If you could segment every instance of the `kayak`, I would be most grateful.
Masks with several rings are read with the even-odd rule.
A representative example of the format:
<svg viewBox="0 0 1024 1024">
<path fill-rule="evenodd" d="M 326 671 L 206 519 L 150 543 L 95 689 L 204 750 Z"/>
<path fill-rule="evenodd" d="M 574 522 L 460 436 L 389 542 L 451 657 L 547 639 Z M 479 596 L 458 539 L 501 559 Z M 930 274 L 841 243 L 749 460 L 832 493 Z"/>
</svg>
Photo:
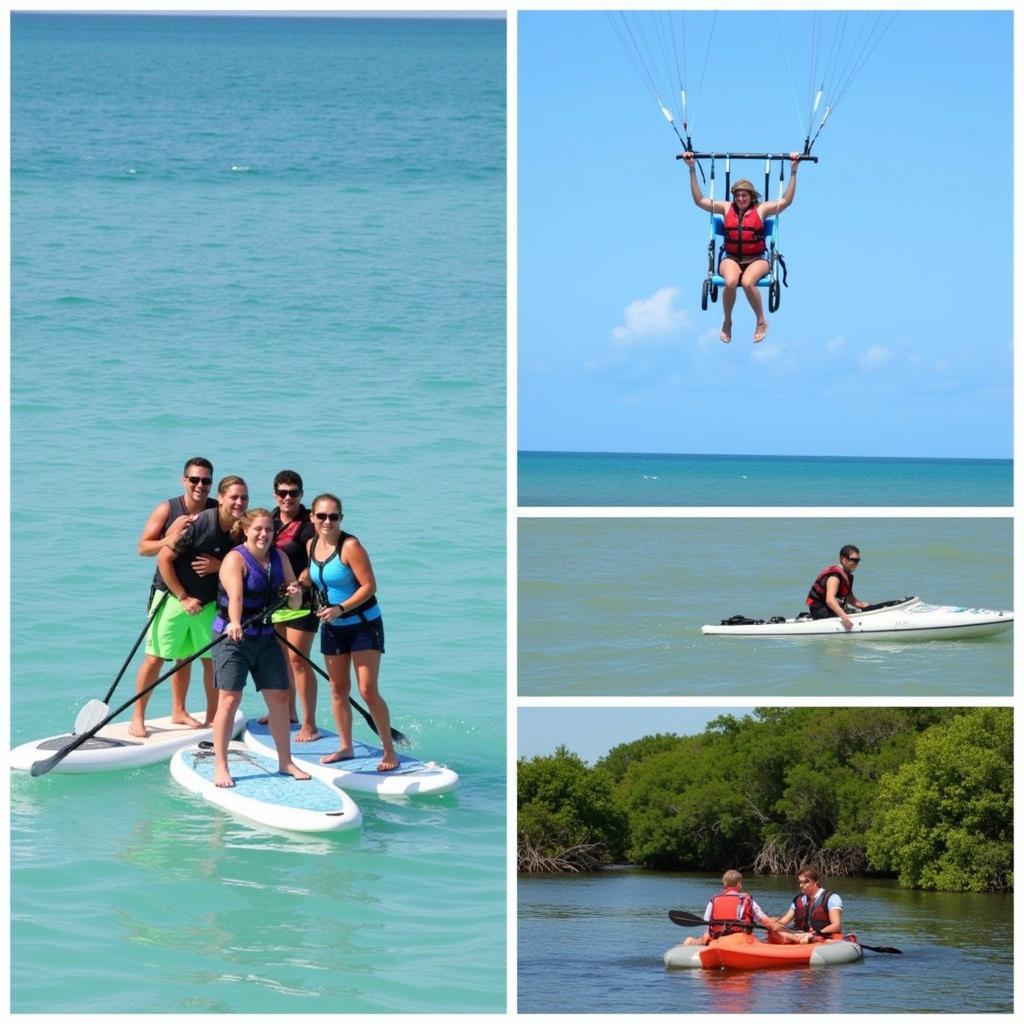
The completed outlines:
<svg viewBox="0 0 1024 1024">
<path fill-rule="evenodd" d="M 438 794 L 454 790 L 458 785 L 459 777 L 455 772 L 434 762 L 423 762 L 401 754 L 398 768 L 388 772 L 376 771 L 382 754 L 382 749 L 357 741 L 353 742 L 353 759 L 326 765 L 320 764 L 320 757 L 339 749 L 338 735 L 328 730 L 320 729 L 320 739 L 304 743 L 296 742 L 294 735 L 300 726 L 293 724 L 291 747 L 293 759 L 308 770 L 314 769 L 341 788 L 387 796 Z M 266 755 L 273 754 L 274 746 L 268 725 L 254 719 L 247 722 L 243 740 L 253 750 Z"/>
<path fill-rule="evenodd" d="M 795 944 L 766 941 L 749 934 L 741 932 L 714 939 L 705 946 L 675 946 L 664 954 L 665 967 L 670 969 L 689 968 L 712 969 L 725 968 L 750 970 L 782 968 L 797 966 L 826 966 L 856 961 L 862 958 L 862 949 L 854 934 L 810 944 Z"/>
<path fill-rule="evenodd" d="M 318 775 L 303 781 L 278 772 L 278 758 L 259 755 L 240 742 L 231 742 L 228 753 L 229 766 L 235 786 L 223 789 L 214 784 L 214 754 L 211 746 L 194 746 L 178 751 L 171 760 L 170 770 L 173 778 L 188 791 L 200 796 L 231 814 L 252 823 L 286 831 L 316 833 L 355 828 L 361 824 L 361 812 L 349 796 Z"/>
<path fill-rule="evenodd" d="M 56 773 L 79 774 L 136 768 L 168 760 L 178 749 L 212 738 L 212 729 L 195 729 L 171 722 L 170 715 L 145 721 L 150 734 L 145 739 L 129 735 L 127 722 L 110 723 L 50 769 Z M 29 771 L 34 763 L 49 757 L 75 739 L 75 734 L 67 733 L 25 743 L 13 749 L 10 754 L 10 765 L 13 770 Z M 236 715 L 232 735 L 238 735 L 244 724 L 244 717 L 240 710 Z"/>
<path fill-rule="evenodd" d="M 833 636 L 902 641 L 975 638 L 990 636 L 1009 630 L 1013 623 L 1013 612 L 954 606 L 929 604 L 916 597 L 908 597 L 869 606 L 863 610 L 849 613 L 854 626 L 848 633 L 839 618 L 811 619 L 807 613 L 795 618 L 746 619 L 742 616 L 736 616 L 717 625 L 703 625 L 703 635 L 753 637 L 792 637 Z"/>
</svg>

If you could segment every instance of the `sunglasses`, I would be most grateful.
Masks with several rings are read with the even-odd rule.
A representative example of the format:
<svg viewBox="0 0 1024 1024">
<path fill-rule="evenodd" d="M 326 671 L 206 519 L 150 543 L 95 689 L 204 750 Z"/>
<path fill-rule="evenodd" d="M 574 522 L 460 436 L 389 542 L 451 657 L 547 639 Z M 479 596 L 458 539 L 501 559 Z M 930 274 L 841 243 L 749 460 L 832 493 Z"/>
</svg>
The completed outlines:
<svg viewBox="0 0 1024 1024">
<path fill-rule="evenodd" d="M 298 488 L 280 488 L 275 491 L 276 495 L 283 498 L 290 497 L 292 498 L 297 497 L 301 494 L 301 490 Z"/>
<path fill-rule="evenodd" d="M 846 560 L 855 563 L 859 563 L 861 559 L 860 557 L 847 556 Z"/>
<path fill-rule="evenodd" d="M 187 476 L 186 478 L 188 482 L 194 485 L 203 485 L 208 486 L 212 484 L 212 478 L 204 476 Z"/>
<path fill-rule="evenodd" d="M 314 514 L 314 518 L 320 522 L 328 521 L 333 522 L 337 522 L 341 519 L 341 514 L 336 512 L 328 513 L 318 512 Z"/>
</svg>

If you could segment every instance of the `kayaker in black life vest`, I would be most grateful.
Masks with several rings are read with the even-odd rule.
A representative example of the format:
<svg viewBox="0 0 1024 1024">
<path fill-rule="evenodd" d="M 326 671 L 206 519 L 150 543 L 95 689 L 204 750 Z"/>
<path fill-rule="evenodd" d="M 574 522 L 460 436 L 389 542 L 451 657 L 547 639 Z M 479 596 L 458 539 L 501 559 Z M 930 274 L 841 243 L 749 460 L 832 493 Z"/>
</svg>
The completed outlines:
<svg viewBox="0 0 1024 1024">
<path fill-rule="evenodd" d="M 848 606 L 863 610 L 869 604 L 858 600 L 853 593 L 854 573 L 860 563 L 860 551 L 856 546 L 848 544 L 842 547 L 839 554 L 839 563 L 827 567 L 818 574 L 811 587 L 806 600 L 810 615 L 814 619 L 838 617 L 848 632 L 854 626 L 846 610 Z"/>
<path fill-rule="evenodd" d="M 719 272 L 725 283 L 723 291 L 723 323 L 719 339 L 725 343 L 731 342 L 732 314 L 738 286 L 742 286 L 756 318 L 756 327 L 753 339 L 756 344 L 762 341 L 768 329 L 757 284 L 770 270 L 765 241 L 764 219 L 784 211 L 794 200 L 799 157 L 797 152 L 790 153 L 791 169 L 786 190 L 778 201 L 762 201 L 752 182 L 747 179 L 738 180 L 731 188 L 732 201 L 714 200 L 703 196 L 696 175 L 695 161 L 692 152 L 683 153 L 683 159 L 689 168 L 691 193 L 696 205 L 709 213 L 722 215 L 725 219 L 725 249 L 719 264 Z"/>
<path fill-rule="evenodd" d="M 808 943 L 822 940 L 826 937 L 842 935 L 842 918 L 843 904 L 840 895 L 820 887 L 818 871 L 811 867 L 803 867 L 798 873 L 797 880 L 800 890 L 786 912 L 778 920 L 778 926 L 783 927 L 792 922 L 796 932 L 779 932 L 776 937 L 790 943 Z"/>
</svg>

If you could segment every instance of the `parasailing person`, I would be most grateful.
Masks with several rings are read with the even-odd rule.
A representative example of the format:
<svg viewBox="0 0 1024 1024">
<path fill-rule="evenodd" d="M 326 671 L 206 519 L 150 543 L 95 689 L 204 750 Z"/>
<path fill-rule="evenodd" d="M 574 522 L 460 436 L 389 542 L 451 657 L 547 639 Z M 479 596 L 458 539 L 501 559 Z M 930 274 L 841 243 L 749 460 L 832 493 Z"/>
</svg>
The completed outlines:
<svg viewBox="0 0 1024 1024">
<path fill-rule="evenodd" d="M 751 181 L 743 178 L 731 186 L 731 200 L 716 200 L 704 196 L 697 180 L 694 153 L 687 151 L 682 158 L 689 168 L 690 188 L 694 203 L 704 211 L 724 217 L 724 239 L 718 271 L 723 280 L 723 322 L 719 339 L 726 344 L 732 341 L 732 314 L 738 289 L 741 285 L 755 315 L 756 323 L 753 341 L 758 344 L 766 336 L 768 325 L 764 315 L 758 284 L 770 271 L 766 241 L 765 222 L 768 217 L 779 214 L 791 205 L 795 194 L 796 177 L 801 155 L 795 152 L 790 153 L 790 178 L 784 193 L 775 201 L 763 201 Z"/>
</svg>

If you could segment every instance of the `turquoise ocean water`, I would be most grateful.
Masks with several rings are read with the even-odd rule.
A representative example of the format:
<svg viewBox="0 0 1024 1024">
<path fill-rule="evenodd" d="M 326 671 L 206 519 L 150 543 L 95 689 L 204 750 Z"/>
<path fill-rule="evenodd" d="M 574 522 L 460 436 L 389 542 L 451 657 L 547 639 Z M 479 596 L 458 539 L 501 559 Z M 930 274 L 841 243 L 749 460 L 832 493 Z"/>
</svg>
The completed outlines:
<svg viewBox="0 0 1024 1024">
<path fill-rule="evenodd" d="M 522 451 L 518 453 L 518 501 L 521 506 L 997 506 L 1012 505 L 1012 459 L 931 459 L 605 453 L 574 453 Z"/>
<path fill-rule="evenodd" d="M 1008 518 L 723 518 L 520 519 L 518 555 L 518 689 L 522 695 L 743 696 L 758 700 L 780 696 L 1003 696 L 1012 694 L 1013 631 L 983 639 L 899 643 L 827 638 L 743 638 L 702 636 L 700 627 L 739 614 L 754 618 L 798 615 L 816 573 L 833 561 L 843 543 L 859 545 L 863 560 L 855 578 L 855 595 L 871 603 L 915 594 L 930 603 L 1001 609 L 1013 608 L 1012 520 Z"/>
<path fill-rule="evenodd" d="M 329 489 L 345 499 L 346 524 L 372 556 L 388 635 L 381 684 L 396 726 L 414 739 L 413 754 L 447 763 L 462 775 L 461 790 L 439 798 L 399 802 L 360 797 L 365 826 L 357 836 L 300 840 L 252 829 L 193 799 L 171 780 L 166 765 L 99 776 L 11 776 L 11 998 L 15 1012 L 218 1012 L 499 1011 L 505 1007 L 505 28 L 502 21 L 14 15 L 12 23 L 12 655 L 10 737 L 13 743 L 69 729 L 81 704 L 103 694 L 143 624 L 152 563 L 134 553 L 138 534 L 156 502 L 178 492 L 182 461 L 198 453 L 249 481 L 252 504 L 270 505 L 272 476 L 286 465 L 304 475 L 307 498 Z M 242 708 L 257 713 L 262 703 L 249 685 Z M 165 713 L 168 695 L 157 693 L 152 713 Z M 331 724 L 323 683 L 319 716 Z M 114 697 L 133 691 L 129 676 Z"/>
</svg>

